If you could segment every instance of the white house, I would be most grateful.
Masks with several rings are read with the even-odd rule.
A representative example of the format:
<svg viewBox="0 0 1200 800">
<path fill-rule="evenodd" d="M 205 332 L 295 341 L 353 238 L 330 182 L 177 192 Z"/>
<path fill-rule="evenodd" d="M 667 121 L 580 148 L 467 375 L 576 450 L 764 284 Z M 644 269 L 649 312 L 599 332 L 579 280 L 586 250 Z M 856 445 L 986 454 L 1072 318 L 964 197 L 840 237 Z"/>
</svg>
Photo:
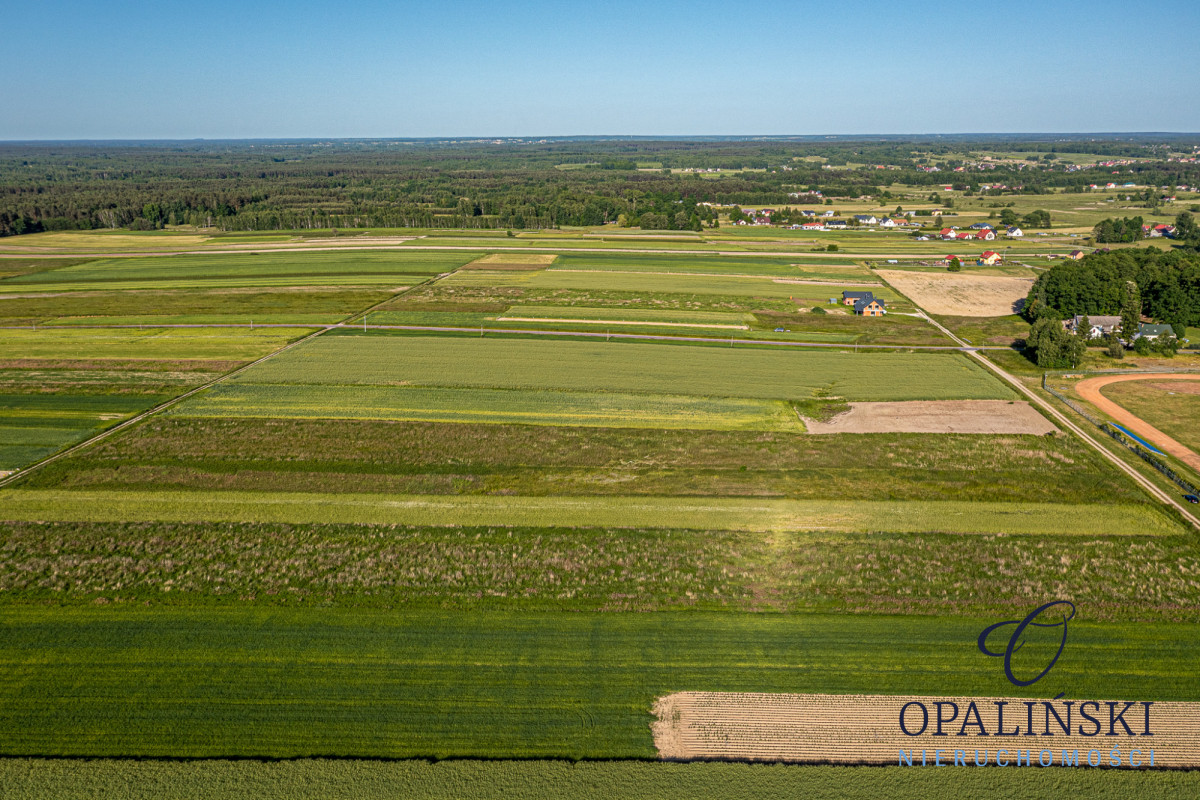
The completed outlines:
<svg viewBox="0 0 1200 800">
<path fill-rule="evenodd" d="M 854 215 L 859 224 L 873 226 L 879 224 L 879 219 L 872 215 Z"/>
<path fill-rule="evenodd" d="M 1019 238 L 1023 237 L 1023 231 L 1018 227 L 1008 227 L 1006 230 L 1006 235 L 1010 238 Z"/>
</svg>

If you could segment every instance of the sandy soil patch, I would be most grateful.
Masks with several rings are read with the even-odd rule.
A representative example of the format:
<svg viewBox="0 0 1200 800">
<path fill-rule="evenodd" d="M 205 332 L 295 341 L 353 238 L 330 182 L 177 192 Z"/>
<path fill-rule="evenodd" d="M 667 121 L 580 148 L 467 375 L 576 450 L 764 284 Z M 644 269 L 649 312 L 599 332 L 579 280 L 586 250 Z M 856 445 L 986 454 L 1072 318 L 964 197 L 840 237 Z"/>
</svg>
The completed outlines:
<svg viewBox="0 0 1200 800">
<path fill-rule="evenodd" d="M 503 270 L 534 270 L 541 269 L 553 263 L 558 258 L 557 254 L 503 253 L 493 253 L 466 264 L 460 269 Z"/>
<path fill-rule="evenodd" d="M 1187 464 L 1195 470 L 1200 471 L 1200 456 L 1177 440 L 1141 419 L 1100 393 L 1103 386 L 1114 383 L 1135 380 L 1174 381 L 1200 381 L 1200 375 L 1196 374 L 1139 374 L 1102 376 L 1083 380 L 1074 387 L 1081 397 L 1125 427 Z"/>
<path fill-rule="evenodd" d="M 909 432 L 922 433 L 1019 434 L 1044 435 L 1055 430 L 1054 425 L 1026 402 L 997 400 L 952 401 L 856 402 L 850 404 L 850 410 L 825 423 L 805 419 L 806 426 L 812 434 Z"/>
<path fill-rule="evenodd" d="M 877 270 L 877 274 L 928 312 L 943 315 L 977 317 L 1004 316 L 1016 313 L 1034 282 L 1033 278 L 990 276 L 943 272 L 935 273 L 888 270 Z"/>
<path fill-rule="evenodd" d="M 1082 701 L 1076 700 L 1070 737 L 1051 726 L 1052 736 L 1043 736 L 1045 712 L 1039 701 L 1033 715 L 1036 742 L 1023 737 L 996 740 L 998 702 L 1007 702 L 1004 730 L 1026 723 L 1022 698 L 938 697 L 914 696 L 681 692 L 660 698 L 655 704 L 651 731 L 661 759 L 725 759 L 854 764 L 897 764 L 899 751 L 915 752 L 914 766 L 920 763 L 922 749 L 933 766 L 934 751 L 941 750 L 942 765 L 953 765 L 955 748 L 964 751 L 969 765 L 976 749 L 988 751 L 989 764 L 996 764 L 997 748 L 1006 749 L 1010 765 L 1015 764 L 1017 750 L 1031 750 L 1035 763 L 1040 752 L 1053 749 L 1053 765 L 1060 765 L 1061 752 L 1078 750 L 1081 762 L 1103 745 L 1105 766 L 1109 766 L 1108 754 L 1115 745 L 1121 749 L 1121 766 L 1128 766 L 1129 749 L 1140 749 L 1143 766 L 1149 766 L 1149 741 L 1155 748 L 1155 767 L 1200 767 L 1200 702 L 1155 702 L 1149 712 L 1153 739 L 1123 735 L 1118 738 L 1080 736 L 1079 725 L 1089 732 L 1091 725 L 1077 713 Z M 909 702 L 923 703 L 930 717 L 924 734 L 906 736 L 899 727 L 900 711 Z M 957 704 L 957 719 L 943 728 L 946 736 L 934 737 L 938 700 Z M 1136 702 L 1124 717 L 1135 735 L 1144 732 L 1146 710 Z M 979 736 L 978 726 L 960 727 L 973 700 L 988 737 Z M 906 713 L 906 725 L 913 732 L 921 729 L 921 710 L 914 705 Z M 1096 699 L 1099 709 L 1087 708 L 1094 718 L 1108 720 L 1107 701 Z M 1065 709 L 1060 700 L 1052 705 L 1065 720 Z M 945 716 L 951 716 L 951 707 L 943 706 Z"/>
</svg>

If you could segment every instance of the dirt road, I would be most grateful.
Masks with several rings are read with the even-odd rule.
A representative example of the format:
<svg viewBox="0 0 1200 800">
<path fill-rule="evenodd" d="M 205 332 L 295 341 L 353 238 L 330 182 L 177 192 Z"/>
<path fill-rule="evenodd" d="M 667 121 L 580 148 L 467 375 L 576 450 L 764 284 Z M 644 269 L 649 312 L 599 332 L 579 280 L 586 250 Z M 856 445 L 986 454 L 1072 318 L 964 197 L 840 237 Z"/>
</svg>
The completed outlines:
<svg viewBox="0 0 1200 800">
<path fill-rule="evenodd" d="M 1134 415 L 1116 403 L 1103 396 L 1100 390 L 1109 384 L 1134 380 L 1200 380 L 1200 375 L 1192 374 L 1137 374 L 1102 376 L 1083 380 L 1075 386 L 1080 396 L 1114 419 L 1120 424 L 1187 464 L 1195 470 L 1200 471 L 1200 456 L 1170 436 Z"/>
</svg>

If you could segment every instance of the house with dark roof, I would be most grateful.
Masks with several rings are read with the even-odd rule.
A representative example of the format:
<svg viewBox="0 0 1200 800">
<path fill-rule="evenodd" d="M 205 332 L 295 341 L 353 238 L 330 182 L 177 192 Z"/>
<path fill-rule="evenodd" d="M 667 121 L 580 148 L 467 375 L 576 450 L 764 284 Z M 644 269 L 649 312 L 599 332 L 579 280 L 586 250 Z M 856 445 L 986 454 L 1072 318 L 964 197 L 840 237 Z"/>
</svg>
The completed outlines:
<svg viewBox="0 0 1200 800">
<path fill-rule="evenodd" d="M 854 314 L 871 317 L 879 317 L 886 314 L 885 304 L 884 300 L 872 296 L 861 298 L 854 303 Z"/>
<path fill-rule="evenodd" d="M 874 299 L 873 291 L 842 291 L 842 303 L 848 306 L 852 306 L 861 299 Z"/>
<path fill-rule="evenodd" d="M 1072 260 L 1080 260 L 1084 257 L 1085 253 L 1080 250 L 1074 250 L 1066 257 Z"/>
<path fill-rule="evenodd" d="M 1152 341 L 1161 337 L 1166 338 L 1175 336 L 1174 330 L 1171 325 L 1163 324 L 1141 323 L 1138 331 L 1134 338 L 1135 339 L 1145 338 Z"/>
</svg>

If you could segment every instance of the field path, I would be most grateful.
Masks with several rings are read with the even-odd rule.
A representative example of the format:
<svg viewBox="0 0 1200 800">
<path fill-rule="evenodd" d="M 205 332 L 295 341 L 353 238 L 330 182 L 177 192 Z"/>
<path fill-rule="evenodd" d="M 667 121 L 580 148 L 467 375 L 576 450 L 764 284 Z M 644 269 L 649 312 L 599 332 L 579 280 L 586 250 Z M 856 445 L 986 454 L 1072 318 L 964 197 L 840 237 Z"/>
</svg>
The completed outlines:
<svg viewBox="0 0 1200 800">
<path fill-rule="evenodd" d="M 1196 453 L 1172 437 L 1139 418 L 1102 394 L 1101 389 L 1110 384 L 1138 380 L 1200 380 L 1200 374 L 1186 374 L 1158 373 L 1160 374 L 1134 374 L 1103 376 L 1086 379 L 1076 385 L 1076 390 L 1082 398 L 1113 418 L 1118 422 L 1200 472 L 1200 456 Z"/>
</svg>

